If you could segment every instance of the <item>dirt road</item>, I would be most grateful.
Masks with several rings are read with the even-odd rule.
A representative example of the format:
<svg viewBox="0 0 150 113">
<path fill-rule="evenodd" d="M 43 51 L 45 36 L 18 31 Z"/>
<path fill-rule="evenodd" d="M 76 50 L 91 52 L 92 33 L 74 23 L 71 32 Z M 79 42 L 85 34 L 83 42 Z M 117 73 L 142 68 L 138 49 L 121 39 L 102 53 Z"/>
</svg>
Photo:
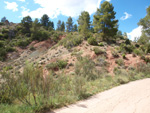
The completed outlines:
<svg viewBox="0 0 150 113">
<path fill-rule="evenodd" d="M 67 107 L 59 109 L 51 113 L 150 113 L 150 79 L 145 79 L 143 80 L 136 81 L 120 86 L 116 87 L 107 91 L 100 93 L 92 97 L 87 100 L 81 101 L 73 105 L 71 105 Z"/>
</svg>

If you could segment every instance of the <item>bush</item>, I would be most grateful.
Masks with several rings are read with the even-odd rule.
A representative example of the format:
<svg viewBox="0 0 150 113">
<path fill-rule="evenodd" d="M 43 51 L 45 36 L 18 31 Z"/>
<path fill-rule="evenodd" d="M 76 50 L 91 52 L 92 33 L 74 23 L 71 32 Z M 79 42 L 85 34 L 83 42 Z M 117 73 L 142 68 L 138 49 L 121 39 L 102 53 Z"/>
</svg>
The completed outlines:
<svg viewBox="0 0 150 113">
<path fill-rule="evenodd" d="M 60 41 L 59 44 L 62 45 L 68 49 L 72 49 L 70 48 L 77 46 L 82 43 L 83 39 L 83 37 L 79 35 L 73 35 L 69 34 L 68 36 Z"/>
<path fill-rule="evenodd" d="M 4 45 L 4 42 L 0 41 L 0 47 L 1 49 Z"/>
<path fill-rule="evenodd" d="M 119 57 L 119 53 L 118 55 L 117 51 L 114 50 L 111 52 L 114 58 L 118 58 Z"/>
<path fill-rule="evenodd" d="M 142 51 L 138 49 L 134 49 L 133 53 L 137 55 L 141 55 L 140 56 L 144 53 Z"/>
<path fill-rule="evenodd" d="M 132 45 L 121 44 L 120 47 L 120 51 L 123 52 L 132 53 L 135 47 Z"/>
<path fill-rule="evenodd" d="M 104 46 L 104 44 L 105 43 L 101 42 L 97 44 L 100 46 Z"/>
<path fill-rule="evenodd" d="M 97 47 L 94 47 L 93 50 L 97 56 L 98 55 L 105 54 L 105 51 Z"/>
<path fill-rule="evenodd" d="M 137 66 L 137 72 L 140 73 L 142 72 L 143 73 L 146 75 L 150 74 L 150 63 L 146 64 L 144 63 L 139 63 Z"/>
<path fill-rule="evenodd" d="M 31 52 L 32 51 L 36 50 L 36 47 L 35 49 L 32 45 L 30 48 Z"/>
<path fill-rule="evenodd" d="M 7 46 L 6 49 L 7 52 L 14 52 L 15 50 L 16 49 L 10 46 Z"/>
<path fill-rule="evenodd" d="M 59 40 L 59 34 L 55 33 L 54 35 L 53 33 L 52 39 L 54 42 L 58 42 Z"/>
<path fill-rule="evenodd" d="M 127 45 L 131 45 L 131 43 L 129 39 L 126 39 L 125 44 Z"/>
<path fill-rule="evenodd" d="M 65 68 L 67 65 L 67 61 L 62 60 L 58 60 L 58 61 L 51 63 L 47 65 L 46 66 L 48 70 L 56 70 Z"/>
<path fill-rule="evenodd" d="M 95 38 L 94 37 L 90 37 L 89 39 L 88 37 L 88 43 L 91 45 L 97 45 L 97 42 Z"/>
<path fill-rule="evenodd" d="M 0 39 L 3 39 L 3 34 L 0 33 Z"/>
<path fill-rule="evenodd" d="M 36 31 L 31 34 L 31 38 L 34 40 L 42 41 L 45 40 L 49 38 L 49 32 L 44 30 L 40 30 L 42 31 Z"/>
<path fill-rule="evenodd" d="M 124 64 L 123 58 L 122 60 L 121 58 L 116 60 L 115 59 L 115 63 L 119 65 L 119 66 L 123 66 Z"/>
<path fill-rule="evenodd" d="M 95 64 L 93 61 L 86 57 L 79 57 L 78 60 L 75 65 L 75 72 L 77 76 L 81 76 L 87 79 L 88 80 L 94 80 L 98 78 L 99 76 L 100 78 L 100 74 L 99 74 L 97 69 L 96 71 Z"/>
<path fill-rule="evenodd" d="M 17 41 L 17 46 L 21 47 L 25 48 L 24 47 L 28 46 L 31 42 L 31 40 L 27 38 L 23 39 L 21 39 Z"/>
<path fill-rule="evenodd" d="M 102 67 L 107 66 L 108 62 L 104 59 L 106 58 L 100 56 L 100 58 L 99 56 L 96 60 L 96 66 L 101 66 Z"/>
<path fill-rule="evenodd" d="M 0 48 L 0 61 L 4 61 L 6 59 L 7 55 L 6 49 L 4 48 Z"/>
<path fill-rule="evenodd" d="M 125 59 L 126 57 L 126 55 L 124 54 L 122 54 L 122 58 Z"/>
</svg>

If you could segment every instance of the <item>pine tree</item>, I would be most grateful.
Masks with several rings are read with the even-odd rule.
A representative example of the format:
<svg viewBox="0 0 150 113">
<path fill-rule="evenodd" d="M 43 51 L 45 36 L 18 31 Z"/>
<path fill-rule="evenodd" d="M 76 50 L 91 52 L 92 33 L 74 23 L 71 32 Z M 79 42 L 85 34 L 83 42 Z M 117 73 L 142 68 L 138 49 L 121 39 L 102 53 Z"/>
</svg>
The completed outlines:
<svg viewBox="0 0 150 113">
<path fill-rule="evenodd" d="M 144 44 L 145 43 L 149 43 L 150 39 L 150 5 L 147 9 L 147 14 L 143 19 L 142 18 L 138 24 L 141 26 L 142 26 L 142 35 L 139 40 L 138 42 L 140 42 Z"/>
<path fill-rule="evenodd" d="M 57 31 L 61 31 L 61 20 L 58 20 L 57 27 Z"/>
<path fill-rule="evenodd" d="M 48 27 L 49 22 L 49 18 L 47 14 L 45 14 L 41 17 L 41 21 L 40 19 L 42 25 L 46 27 Z"/>
<path fill-rule="evenodd" d="M 91 24 L 90 20 L 90 16 L 88 12 L 84 11 L 83 11 L 79 17 L 78 21 L 79 27 L 78 25 L 79 32 L 83 33 L 84 34 L 90 30 L 90 22 Z"/>
<path fill-rule="evenodd" d="M 69 32 L 73 31 L 73 22 L 72 17 L 69 17 L 66 23 L 67 32 Z"/>
<path fill-rule="evenodd" d="M 21 24 L 23 27 L 22 33 L 26 34 L 27 33 L 31 34 L 30 33 L 30 29 L 32 26 L 32 18 L 29 16 L 24 17 L 21 21 Z"/>
<path fill-rule="evenodd" d="M 64 20 L 61 25 L 61 31 L 63 31 L 64 33 L 65 29 L 65 25 Z"/>
<path fill-rule="evenodd" d="M 73 27 L 73 30 L 74 32 L 78 31 L 78 28 L 76 23 Z"/>
<path fill-rule="evenodd" d="M 97 11 L 95 15 L 94 16 L 93 22 L 94 30 L 95 32 L 100 33 L 100 35 L 104 38 L 102 39 L 107 40 L 111 37 L 114 37 L 116 34 L 118 30 L 118 20 L 115 20 L 115 16 L 116 12 L 114 12 L 114 8 L 112 4 L 107 1 L 106 1 L 101 4 L 101 8 L 97 9 Z"/>
</svg>

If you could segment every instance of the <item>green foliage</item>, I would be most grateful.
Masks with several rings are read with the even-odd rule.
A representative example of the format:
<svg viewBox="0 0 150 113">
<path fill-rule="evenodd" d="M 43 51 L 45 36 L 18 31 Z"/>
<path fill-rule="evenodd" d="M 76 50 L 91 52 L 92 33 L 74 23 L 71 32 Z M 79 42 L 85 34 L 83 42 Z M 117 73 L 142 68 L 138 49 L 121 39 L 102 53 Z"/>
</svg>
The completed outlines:
<svg viewBox="0 0 150 113">
<path fill-rule="evenodd" d="M 4 61 L 7 57 L 7 53 L 5 48 L 0 48 L 0 61 Z"/>
<path fill-rule="evenodd" d="M 0 48 L 4 47 L 4 41 L 0 41 Z"/>
<path fill-rule="evenodd" d="M 98 78 L 99 77 L 101 76 L 98 74 L 98 72 L 95 67 L 95 63 L 93 61 L 86 57 L 80 57 L 79 56 L 78 61 L 75 65 L 75 71 L 76 75 L 80 77 L 81 76 L 87 79 L 88 80 L 94 80 Z"/>
<path fill-rule="evenodd" d="M 62 45 L 67 48 L 70 49 L 76 46 L 77 46 L 82 43 L 83 39 L 83 37 L 79 35 L 72 35 L 70 34 L 68 35 L 58 43 L 61 45 Z"/>
<path fill-rule="evenodd" d="M 59 41 L 59 37 L 60 35 L 57 31 L 56 34 L 55 32 L 51 38 L 54 42 L 58 42 Z"/>
<path fill-rule="evenodd" d="M 98 43 L 98 46 L 104 46 L 104 44 L 105 43 L 102 42 Z"/>
<path fill-rule="evenodd" d="M 125 44 L 127 45 L 131 45 L 131 43 L 129 39 L 126 39 Z"/>
<path fill-rule="evenodd" d="M 122 58 L 125 59 L 126 57 L 126 55 L 124 54 L 122 54 Z"/>
<path fill-rule="evenodd" d="M 31 52 L 32 51 L 36 50 L 36 48 L 32 46 L 30 48 Z"/>
<path fill-rule="evenodd" d="M 94 37 L 90 37 L 89 39 L 88 37 L 88 43 L 91 45 L 97 45 L 97 42 L 95 38 Z"/>
<path fill-rule="evenodd" d="M 7 52 L 14 52 L 15 50 L 16 49 L 10 46 L 7 46 L 6 49 Z"/>
<path fill-rule="evenodd" d="M 78 30 L 77 24 L 76 23 L 73 27 L 73 32 L 77 32 Z"/>
<path fill-rule="evenodd" d="M 116 59 L 115 62 L 117 64 L 120 66 L 123 66 L 124 64 L 124 60 L 120 58 L 118 59 Z"/>
<path fill-rule="evenodd" d="M 147 64 L 143 63 L 139 63 L 137 67 L 137 72 L 140 73 L 142 72 L 143 73 L 146 75 L 150 74 L 150 63 Z"/>
<path fill-rule="evenodd" d="M 45 30 L 41 29 L 42 30 L 35 31 L 31 34 L 31 38 L 34 40 L 42 41 L 48 39 L 49 37 L 49 32 Z"/>
<path fill-rule="evenodd" d="M 137 55 L 141 56 L 143 53 L 140 49 L 134 49 L 133 53 L 136 55 Z"/>
<path fill-rule="evenodd" d="M 64 32 L 65 30 L 65 25 L 64 20 L 61 25 L 61 29 L 60 30 Z"/>
<path fill-rule="evenodd" d="M 111 52 L 114 58 L 118 58 L 119 56 L 118 52 L 116 50 L 112 50 Z"/>
<path fill-rule="evenodd" d="M 101 35 L 103 38 L 103 39 L 107 40 L 111 37 L 114 37 L 116 34 L 118 29 L 117 26 L 118 28 L 117 22 L 118 24 L 118 20 L 115 19 L 115 14 L 113 5 L 109 2 L 106 1 L 102 3 L 100 9 L 97 9 L 97 11 L 95 15 L 94 16 L 93 23 L 94 27 L 94 31 L 98 33 L 101 33 Z"/>
<path fill-rule="evenodd" d="M 62 23 L 61 25 L 61 20 L 58 20 L 57 27 L 56 31 L 57 29 L 57 31 L 61 31 L 61 27 Z"/>
<path fill-rule="evenodd" d="M 32 41 L 28 38 L 24 38 L 26 39 L 21 39 L 17 41 L 16 45 L 20 47 L 24 48 L 30 44 L 31 42 Z"/>
<path fill-rule="evenodd" d="M 133 45 L 127 45 L 122 43 L 120 46 L 120 51 L 123 52 L 132 53 L 135 48 Z"/>
<path fill-rule="evenodd" d="M 90 30 L 90 25 L 91 21 L 90 20 L 90 16 L 88 12 L 84 11 L 80 13 L 82 14 L 79 16 L 78 23 L 79 27 L 78 25 L 79 32 L 83 34 L 84 35 L 86 35 Z"/>
<path fill-rule="evenodd" d="M 49 22 L 49 18 L 47 14 L 45 14 L 41 17 L 40 21 L 43 26 L 47 27 Z"/>
<path fill-rule="evenodd" d="M 0 40 L 3 39 L 3 34 L 0 33 Z"/>
<path fill-rule="evenodd" d="M 98 47 L 94 47 L 93 50 L 97 56 L 98 55 L 105 54 L 105 51 L 103 50 Z"/>
<path fill-rule="evenodd" d="M 31 31 L 30 33 L 30 29 L 32 26 L 32 18 L 29 16 L 24 17 L 21 21 L 21 24 L 23 28 L 22 28 L 21 32 L 24 34 L 29 33 L 30 35 Z"/>
<path fill-rule="evenodd" d="M 66 23 L 67 32 L 69 32 L 73 31 L 73 22 L 72 17 L 69 17 Z"/>
<path fill-rule="evenodd" d="M 67 65 L 67 61 L 63 60 L 57 60 L 57 61 L 46 65 L 47 69 L 50 70 L 56 70 L 65 68 Z"/>
</svg>

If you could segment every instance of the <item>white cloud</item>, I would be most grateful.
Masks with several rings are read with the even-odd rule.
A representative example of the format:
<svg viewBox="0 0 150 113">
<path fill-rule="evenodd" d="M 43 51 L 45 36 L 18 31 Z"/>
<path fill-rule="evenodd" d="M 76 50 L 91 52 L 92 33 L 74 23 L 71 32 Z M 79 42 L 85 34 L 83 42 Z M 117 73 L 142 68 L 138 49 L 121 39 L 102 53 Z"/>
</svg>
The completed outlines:
<svg viewBox="0 0 150 113">
<path fill-rule="evenodd" d="M 105 0 L 109 2 L 112 0 Z"/>
<path fill-rule="evenodd" d="M 129 33 L 127 33 L 129 39 L 133 41 L 135 38 L 139 38 L 142 34 L 142 26 L 140 26 L 134 29 Z"/>
<path fill-rule="evenodd" d="M 124 20 L 125 20 L 131 17 L 133 15 L 126 13 L 128 12 L 124 12 L 125 16 L 123 16 L 119 19 Z"/>
<path fill-rule="evenodd" d="M 13 12 L 18 11 L 18 7 L 17 9 L 18 6 L 16 2 L 10 2 L 4 1 L 5 5 L 6 4 L 5 8 L 9 10 L 12 10 Z"/>
<path fill-rule="evenodd" d="M 25 0 L 19 0 L 17 1 L 25 2 Z"/>
<path fill-rule="evenodd" d="M 41 7 L 33 11 L 31 11 L 28 9 L 26 9 L 22 11 L 22 15 L 23 17 L 29 15 L 33 18 L 42 18 L 40 17 L 44 14 L 48 14 L 47 15 L 52 18 L 56 18 L 57 16 L 61 14 L 65 16 L 78 17 L 82 10 L 83 11 L 87 11 L 91 14 L 95 12 L 99 7 L 100 3 L 103 0 L 52 0 L 54 1 L 50 0 L 34 0 L 35 3 L 40 5 Z"/>
</svg>

